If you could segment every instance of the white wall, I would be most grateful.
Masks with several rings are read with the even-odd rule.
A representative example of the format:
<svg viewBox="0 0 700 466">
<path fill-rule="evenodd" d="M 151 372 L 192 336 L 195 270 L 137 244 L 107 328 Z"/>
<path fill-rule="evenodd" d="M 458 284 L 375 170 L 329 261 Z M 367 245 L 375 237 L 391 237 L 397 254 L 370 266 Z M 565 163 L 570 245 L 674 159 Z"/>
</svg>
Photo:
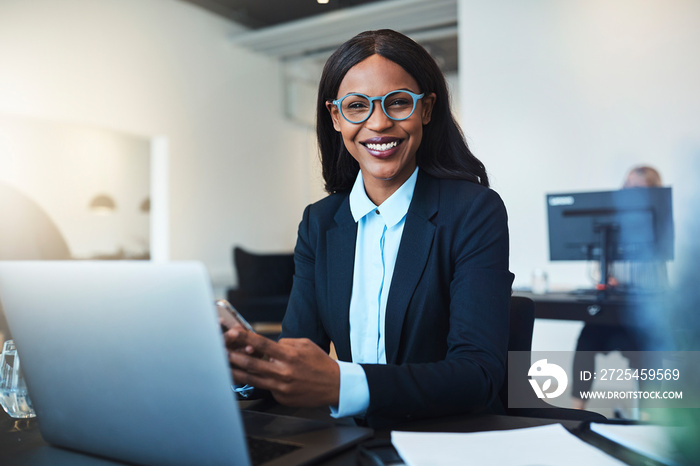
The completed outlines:
<svg viewBox="0 0 700 466">
<path fill-rule="evenodd" d="M 516 286 L 528 286 L 533 268 L 546 269 L 553 285 L 589 286 L 585 263 L 549 262 L 544 193 L 619 189 L 627 170 L 637 163 L 651 164 L 659 169 L 666 184 L 674 188 L 677 251 L 690 241 L 684 227 L 690 215 L 689 188 L 698 181 L 687 169 L 690 159 L 700 157 L 700 62 L 697 58 L 700 39 L 700 2 L 693 0 L 571 0 L 534 0 L 526 2 L 515 0 L 459 0 L 460 81 L 463 125 L 471 147 L 486 165 L 494 188 L 501 194 L 509 211 L 511 238 L 511 269 L 516 275 Z"/>
<path fill-rule="evenodd" d="M 189 4 L 173 0 L 0 0 L 0 113 L 24 115 L 97 127 L 150 137 L 160 135 L 168 137 L 170 157 L 170 258 L 203 260 L 218 283 L 233 282 L 230 249 L 234 243 L 262 251 L 292 250 L 303 207 L 309 201 L 311 190 L 308 186 L 310 141 L 305 130 L 284 121 L 279 64 L 231 45 L 228 38 L 242 29 L 232 23 Z"/>
</svg>

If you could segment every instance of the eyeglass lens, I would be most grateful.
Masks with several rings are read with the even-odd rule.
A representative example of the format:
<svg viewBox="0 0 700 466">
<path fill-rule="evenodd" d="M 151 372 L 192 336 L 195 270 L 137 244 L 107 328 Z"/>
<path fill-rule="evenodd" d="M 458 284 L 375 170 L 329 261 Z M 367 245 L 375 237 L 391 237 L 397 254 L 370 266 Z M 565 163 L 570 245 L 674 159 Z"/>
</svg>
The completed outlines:
<svg viewBox="0 0 700 466">
<path fill-rule="evenodd" d="M 392 119 L 399 120 L 407 118 L 413 110 L 415 104 L 412 95 L 401 91 L 389 93 L 384 100 L 383 107 L 377 100 L 376 104 L 382 106 L 385 114 Z M 368 118 L 372 107 L 370 100 L 364 96 L 358 95 L 349 95 L 342 101 L 341 108 L 342 113 L 345 118 L 352 122 L 360 122 Z"/>
</svg>

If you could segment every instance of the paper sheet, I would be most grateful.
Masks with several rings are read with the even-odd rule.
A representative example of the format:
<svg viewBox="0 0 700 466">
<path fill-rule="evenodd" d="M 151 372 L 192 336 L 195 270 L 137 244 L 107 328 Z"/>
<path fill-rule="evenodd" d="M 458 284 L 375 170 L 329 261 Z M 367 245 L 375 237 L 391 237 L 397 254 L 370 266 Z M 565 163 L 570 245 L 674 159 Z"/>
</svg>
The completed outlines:
<svg viewBox="0 0 700 466">
<path fill-rule="evenodd" d="M 649 425 L 614 425 L 608 424 L 592 423 L 590 426 L 591 431 L 595 432 L 617 443 L 657 461 L 668 464 L 674 464 L 674 458 L 680 457 L 672 440 L 673 436 L 677 436 L 682 434 L 682 427 L 669 427 Z"/>
<path fill-rule="evenodd" d="M 622 462 L 581 440 L 569 432 L 560 424 L 510 430 L 469 433 L 440 433 L 392 432 L 392 444 L 408 466 L 467 466 L 471 465 L 486 466 L 592 466 L 624 466 Z"/>
</svg>

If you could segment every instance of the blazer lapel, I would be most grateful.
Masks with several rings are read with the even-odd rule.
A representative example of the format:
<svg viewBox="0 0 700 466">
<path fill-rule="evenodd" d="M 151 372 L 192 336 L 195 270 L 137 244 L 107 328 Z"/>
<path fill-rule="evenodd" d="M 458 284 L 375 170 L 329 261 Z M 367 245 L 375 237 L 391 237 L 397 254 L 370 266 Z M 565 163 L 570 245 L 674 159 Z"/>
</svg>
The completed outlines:
<svg viewBox="0 0 700 466">
<path fill-rule="evenodd" d="M 435 226 L 430 220 L 438 210 L 439 194 L 439 181 L 419 171 L 419 175 L 411 204 L 408 211 L 389 292 L 385 321 L 385 346 L 387 363 L 396 363 L 400 341 L 401 331 L 410 300 L 424 270 L 429 256 L 435 232 Z"/>
<path fill-rule="evenodd" d="M 328 273 L 327 282 L 328 310 L 332 315 L 330 321 L 333 327 L 331 335 L 339 359 L 346 361 L 351 361 L 351 355 L 349 329 L 349 309 L 352 291 L 352 285 L 354 269 L 354 261 L 357 231 L 357 225 L 352 216 L 349 205 L 349 197 L 345 197 L 334 217 L 337 227 L 327 230 L 327 269 Z"/>
</svg>

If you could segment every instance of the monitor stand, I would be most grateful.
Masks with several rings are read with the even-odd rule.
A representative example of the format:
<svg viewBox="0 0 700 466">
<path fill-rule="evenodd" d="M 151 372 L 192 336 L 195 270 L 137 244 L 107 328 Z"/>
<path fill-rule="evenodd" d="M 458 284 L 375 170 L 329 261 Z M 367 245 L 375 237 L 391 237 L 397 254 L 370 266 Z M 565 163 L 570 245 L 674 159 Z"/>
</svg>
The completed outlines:
<svg viewBox="0 0 700 466">
<path fill-rule="evenodd" d="M 600 267 L 601 275 L 600 280 L 596 287 L 597 290 L 604 291 L 611 289 L 609 283 L 609 267 L 611 266 L 613 259 L 612 249 L 613 244 L 612 240 L 612 233 L 618 229 L 617 225 L 609 223 L 603 223 L 596 226 L 595 231 L 600 233 L 601 237 L 601 242 Z"/>
</svg>

